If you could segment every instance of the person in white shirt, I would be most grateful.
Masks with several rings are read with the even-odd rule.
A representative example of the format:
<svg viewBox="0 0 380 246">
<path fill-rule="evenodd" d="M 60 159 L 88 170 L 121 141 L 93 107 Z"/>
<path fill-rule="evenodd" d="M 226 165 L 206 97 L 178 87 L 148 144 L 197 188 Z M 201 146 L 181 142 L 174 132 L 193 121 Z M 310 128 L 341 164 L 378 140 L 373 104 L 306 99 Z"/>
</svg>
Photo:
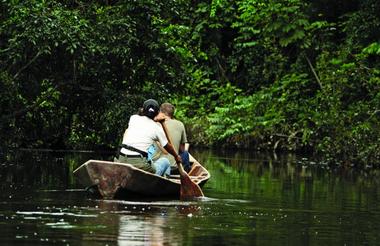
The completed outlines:
<svg viewBox="0 0 380 246">
<path fill-rule="evenodd" d="M 120 150 L 119 157 L 114 161 L 131 164 L 140 169 L 154 173 L 161 176 L 166 175 L 170 175 L 170 162 L 166 157 L 162 157 L 154 161 L 151 159 L 155 151 L 154 142 L 157 141 L 164 147 L 166 151 L 172 155 L 177 163 L 181 163 L 182 159 L 176 152 L 173 147 L 168 141 L 162 128 L 158 122 L 154 121 L 154 118 L 159 114 L 159 105 L 157 101 L 153 99 L 149 99 L 144 102 L 142 110 L 140 114 L 131 116 L 128 125 L 128 127 L 123 136 L 122 147 Z"/>
</svg>

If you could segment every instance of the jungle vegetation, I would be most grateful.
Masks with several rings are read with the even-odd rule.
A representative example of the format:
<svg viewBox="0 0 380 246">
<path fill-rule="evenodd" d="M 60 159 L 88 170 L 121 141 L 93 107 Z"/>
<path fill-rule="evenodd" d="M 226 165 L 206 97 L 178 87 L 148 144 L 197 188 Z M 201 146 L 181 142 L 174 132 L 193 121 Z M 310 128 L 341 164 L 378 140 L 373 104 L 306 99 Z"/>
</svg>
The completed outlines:
<svg viewBox="0 0 380 246">
<path fill-rule="evenodd" d="M 130 0 L 89 1 L 79 0 L 1 0 L 0 6 L 0 137 L 2 146 L 31 148 L 112 149 L 117 147 L 129 118 L 146 98 L 155 98 L 160 102 L 169 101 L 177 106 L 176 117 L 185 122 L 191 144 L 231 148 L 235 147 L 275 151 L 305 151 L 314 153 L 329 161 L 343 164 L 380 166 L 380 156 L 380 1 L 374 0 L 197 0 L 192 1 Z"/>
</svg>

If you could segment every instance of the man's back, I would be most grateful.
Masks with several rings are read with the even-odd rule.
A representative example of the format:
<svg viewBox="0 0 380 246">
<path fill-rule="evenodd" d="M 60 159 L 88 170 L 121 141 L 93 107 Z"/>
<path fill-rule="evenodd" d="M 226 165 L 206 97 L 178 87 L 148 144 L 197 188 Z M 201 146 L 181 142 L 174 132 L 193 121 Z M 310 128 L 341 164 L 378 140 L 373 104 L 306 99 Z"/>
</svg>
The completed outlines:
<svg viewBox="0 0 380 246">
<path fill-rule="evenodd" d="M 171 140 L 176 151 L 179 152 L 180 144 L 184 144 L 187 142 L 187 138 L 185 129 L 184 124 L 180 121 L 173 119 L 166 119 L 165 123 L 169 132 Z M 167 156 L 172 166 L 176 166 L 176 164 L 174 159 L 175 158 L 170 155 Z"/>
</svg>

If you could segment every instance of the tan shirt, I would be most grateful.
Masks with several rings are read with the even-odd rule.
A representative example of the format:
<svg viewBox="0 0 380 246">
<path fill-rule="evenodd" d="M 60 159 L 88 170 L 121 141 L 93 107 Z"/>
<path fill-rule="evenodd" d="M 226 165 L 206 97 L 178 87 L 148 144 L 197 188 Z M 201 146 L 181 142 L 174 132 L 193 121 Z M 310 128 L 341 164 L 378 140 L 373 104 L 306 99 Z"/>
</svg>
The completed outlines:
<svg viewBox="0 0 380 246">
<path fill-rule="evenodd" d="M 180 121 L 173 119 L 167 119 L 165 121 L 173 146 L 178 154 L 179 150 L 180 144 L 184 144 L 187 143 L 187 138 L 185 129 L 184 124 Z M 164 156 L 168 158 L 172 166 L 176 166 L 176 164 L 175 160 L 173 156 L 169 154 L 165 155 L 161 152 L 159 148 L 157 148 L 156 154 L 155 154 L 153 159 L 157 159 L 160 157 Z"/>
</svg>

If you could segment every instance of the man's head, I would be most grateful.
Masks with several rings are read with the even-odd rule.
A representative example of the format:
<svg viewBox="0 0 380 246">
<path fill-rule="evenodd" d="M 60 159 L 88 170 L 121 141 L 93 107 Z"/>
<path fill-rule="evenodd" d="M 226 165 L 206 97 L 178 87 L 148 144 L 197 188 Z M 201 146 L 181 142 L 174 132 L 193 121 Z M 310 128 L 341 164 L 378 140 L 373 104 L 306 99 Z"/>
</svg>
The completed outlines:
<svg viewBox="0 0 380 246">
<path fill-rule="evenodd" d="M 157 101 L 153 99 L 147 99 L 143 104 L 143 115 L 144 115 L 150 118 L 150 119 L 154 119 L 154 118 L 159 112 L 159 105 Z"/>
<path fill-rule="evenodd" d="M 172 118 L 174 117 L 175 107 L 171 104 L 166 102 L 162 104 L 161 103 L 160 110 L 160 111 L 169 117 Z"/>
</svg>

